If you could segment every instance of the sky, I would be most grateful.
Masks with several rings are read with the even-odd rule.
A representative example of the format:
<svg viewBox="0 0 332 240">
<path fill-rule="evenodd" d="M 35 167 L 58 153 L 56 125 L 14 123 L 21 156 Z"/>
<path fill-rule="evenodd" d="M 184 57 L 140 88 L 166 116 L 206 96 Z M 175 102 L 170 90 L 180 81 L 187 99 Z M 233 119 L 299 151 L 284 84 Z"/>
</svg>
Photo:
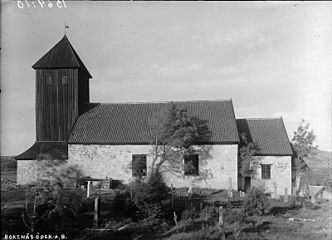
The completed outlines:
<svg viewBox="0 0 332 240">
<path fill-rule="evenodd" d="M 322 150 L 331 150 L 331 87 L 332 65 L 332 3 L 326 2 L 113 2 L 66 1 L 66 8 L 28 7 L 19 8 L 16 1 L 2 1 L 1 12 L 1 155 L 19 155 L 35 142 L 35 71 L 30 67 L 64 36 L 64 26 L 68 24 L 67 36 L 78 54 L 93 77 L 90 81 L 90 96 L 91 102 L 111 103 L 116 102 L 137 102 L 183 100 L 203 100 L 232 99 L 237 118 L 262 118 L 283 117 L 290 141 L 302 118 L 307 121 L 317 136 L 316 142 Z"/>
</svg>

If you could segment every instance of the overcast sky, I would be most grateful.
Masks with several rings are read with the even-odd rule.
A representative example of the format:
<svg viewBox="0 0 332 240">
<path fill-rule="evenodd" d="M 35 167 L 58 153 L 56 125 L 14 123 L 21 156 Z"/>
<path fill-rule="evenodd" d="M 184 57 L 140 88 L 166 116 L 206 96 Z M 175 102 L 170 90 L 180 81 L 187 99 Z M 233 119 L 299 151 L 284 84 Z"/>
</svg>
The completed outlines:
<svg viewBox="0 0 332 240">
<path fill-rule="evenodd" d="M 18 8 L 16 1 L 11 3 L 6 1 L 2 3 L 1 16 L 1 155 L 18 155 L 32 145 L 35 140 L 35 74 L 31 66 L 63 37 L 65 24 L 70 26 L 67 35 L 70 41 L 93 77 L 90 81 L 90 97 L 92 102 L 131 102 L 177 100 L 224 99 L 233 99 L 236 118 L 283 117 L 290 139 L 302 118 L 309 122 L 317 135 L 316 143 L 324 150 L 331 150 L 331 99 L 332 53 L 332 4 L 325 2 L 291 2 L 287 3 L 267 2 L 244 3 L 210 2 L 67 2 L 67 8 Z"/>
</svg>

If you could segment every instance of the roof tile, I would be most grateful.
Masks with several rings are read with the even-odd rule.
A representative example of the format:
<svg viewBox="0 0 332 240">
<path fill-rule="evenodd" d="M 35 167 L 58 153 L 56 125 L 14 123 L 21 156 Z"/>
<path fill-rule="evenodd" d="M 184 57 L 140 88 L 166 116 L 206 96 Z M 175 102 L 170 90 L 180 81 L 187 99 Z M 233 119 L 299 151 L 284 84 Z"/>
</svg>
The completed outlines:
<svg viewBox="0 0 332 240">
<path fill-rule="evenodd" d="M 68 143 L 85 144 L 146 144 L 150 143 L 149 134 L 151 130 L 149 127 L 149 122 L 151 118 L 167 107 L 170 102 L 160 102 L 158 103 L 139 103 L 101 104 L 96 106 L 79 117 L 68 139 Z M 239 141 L 232 101 L 228 100 L 224 101 L 192 101 L 174 102 L 178 108 L 186 108 L 189 116 L 196 117 L 207 122 L 207 126 L 211 132 L 211 136 L 208 142 L 215 143 L 238 143 Z"/>
<path fill-rule="evenodd" d="M 260 147 L 259 155 L 293 155 L 293 153 L 282 118 L 274 119 L 276 118 L 267 119 L 263 118 L 261 119 L 238 119 L 236 120 L 239 133 L 240 134 L 245 132 L 250 141 L 257 142 L 259 149 Z"/>
</svg>

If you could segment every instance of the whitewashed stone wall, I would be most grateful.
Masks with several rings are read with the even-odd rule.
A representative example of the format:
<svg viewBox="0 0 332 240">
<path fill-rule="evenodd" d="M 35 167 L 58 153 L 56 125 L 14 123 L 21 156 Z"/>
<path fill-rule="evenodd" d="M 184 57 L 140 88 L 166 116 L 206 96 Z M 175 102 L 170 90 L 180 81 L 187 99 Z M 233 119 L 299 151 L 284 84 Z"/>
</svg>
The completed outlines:
<svg viewBox="0 0 332 240">
<path fill-rule="evenodd" d="M 259 157 L 260 161 L 260 164 L 271 164 L 271 179 L 262 179 L 262 173 L 260 165 L 259 166 L 256 171 L 257 171 L 255 176 L 252 180 L 252 185 L 255 186 L 263 185 L 266 193 L 271 193 L 271 197 L 279 197 L 280 195 L 284 195 L 286 187 L 289 195 L 293 194 L 292 193 L 292 177 L 291 156 L 266 156 L 264 157 Z M 274 195 L 275 191 L 277 194 L 277 196 Z"/>
<path fill-rule="evenodd" d="M 125 183 L 132 181 L 132 171 L 131 167 L 132 157 L 133 154 L 148 154 L 147 159 L 148 173 L 150 169 L 153 155 L 150 155 L 152 147 L 151 145 L 83 145 L 73 144 L 68 146 L 68 162 L 71 164 L 79 165 L 85 174 L 93 178 L 103 178 L 107 177 L 121 180 Z M 231 185 L 234 190 L 237 190 L 238 185 L 237 180 L 238 169 L 237 168 L 237 145 L 213 145 L 209 153 L 210 157 L 209 159 L 204 160 L 200 158 L 199 166 L 200 170 L 208 172 L 208 178 L 205 180 L 198 181 L 198 177 L 181 175 L 181 176 L 168 173 L 164 175 L 165 180 L 168 185 L 173 184 L 174 187 L 188 187 L 192 184 L 198 187 L 221 189 L 228 189 Z"/>
</svg>

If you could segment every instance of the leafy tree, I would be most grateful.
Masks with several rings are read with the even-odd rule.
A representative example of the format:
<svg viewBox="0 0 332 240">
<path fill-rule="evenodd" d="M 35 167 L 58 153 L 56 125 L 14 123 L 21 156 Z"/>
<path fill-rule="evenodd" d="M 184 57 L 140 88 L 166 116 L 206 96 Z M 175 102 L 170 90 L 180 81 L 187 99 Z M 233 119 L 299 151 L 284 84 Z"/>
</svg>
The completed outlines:
<svg viewBox="0 0 332 240">
<path fill-rule="evenodd" d="M 294 159 L 293 166 L 295 169 L 300 182 L 299 186 L 297 190 L 297 194 L 304 188 L 308 188 L 310 171 L 305 161 L 305 159 L 314 155 L 315 155 L 318 148 L 314 143 L 316 136 L 313 129 L 310 129 L 310 124 L 305 122 L 303 118 L 295 132 L 294 130 L 294 135 L 292 139 L 292 146 L 294 153 Z"/>
<path fill-rule="evenodd" d="M 202 158 L 207 157 L 209 147 L 203 146 L 194 149 L 193 145 L 202 142 L 206 142 L 210 136 L 210 132 L 206 124 L 206 121 L 194 117 L 188 116 L 187 110 L 183 108 L 177 108 L 174 103 L 170 103 L 167 108 L 163 109 L 151 118 L 149 122 L 149 129 L 150 127 L 149 137 L 153 146 L 153 158 L 151 170 L 152 175 L 166 171 L 172 171 L 176 173 L 182 172 L 183 158 L 183 154 L 189 154 L 194 152 L 199 153 Z"/>
<path fill-rule="evenodd" d="M 245 133 L 241 133 L 240 136 L 239 155 L 240 164 L 239 162 L 240 172 L 243 177 L 253 177 L 255 173 L 255 167 L 258 163 L 258 158 L 254 156 L 256 155 L 256 154 L 259 150 L 258 144 L 255 142 L 250 142 L 247 137 Z"/>
<path fill-rule="evenodd" d="M 243 189 L 245 188 L 244 184 L 244 180 L 246 176 L 251 178 L 255 176 L 257 167 L 259 163 L 259 159 L 256 155 L 259 150 L 259 145 L 255 142 L 251 142 L 249 138 L 245 133 L 241 133 L 240 136 L 240 141 L 238 153 L 238 161 L 239 159 L 238 165 L 239 173 L 240 173 L 242 177 L 240 181 L 241 187 L 239 188 Z"/>
<path fill-rule="evenodd" d="M 316 138 L 316 136 L 313 129 L 310 129 L 310 124 L 304 122 L 306 121 L 302 120 L 297 129 L 297 131 L 294 131 L 294 135 L 292 139 L 292 145 L 295 156 L 295 166 L 297 171 L 305 171 L 306 169 L 306 165 L 304 161 L 304 159 L 312 156 L 315 155 L 318 148 L 318 146 L 313 144 Z"/>
</svg>

